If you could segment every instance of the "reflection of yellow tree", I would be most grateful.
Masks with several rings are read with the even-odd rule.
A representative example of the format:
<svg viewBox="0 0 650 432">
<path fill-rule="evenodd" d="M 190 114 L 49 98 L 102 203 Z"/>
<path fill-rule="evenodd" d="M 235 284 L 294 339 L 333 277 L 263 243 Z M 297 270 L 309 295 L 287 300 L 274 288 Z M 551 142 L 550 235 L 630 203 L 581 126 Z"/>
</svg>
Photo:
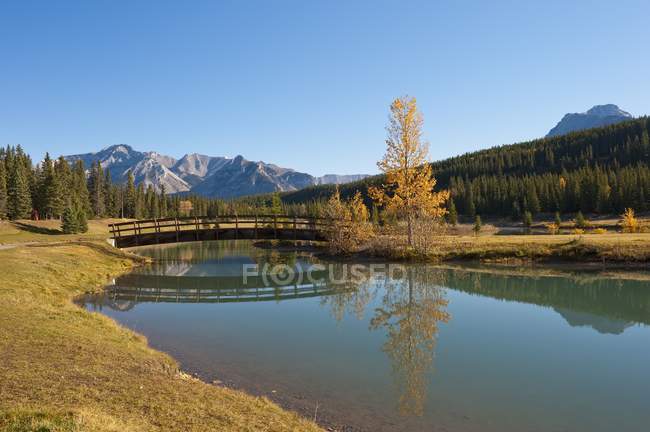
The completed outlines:
<svg viewBox="0 0 650 432">
<path fill-rule="evenodd" d="M 328 266 L 330 274 L 332 280 L 328 281 L 328 286 L 335 289 L 335 293 L 321 298 L 321 305 L 325 306 L 329 305 L 334 318 L 338 323 L 342 320 L 347 310 L 351 312 L 359 319 L 362 319 L 364 311 L 367 305 L 373 299 L 372 281 L 370 269 L 366 266 L 356 265 L 356 270 L 354 275 L 349 274 L 348 270 L 350 266 L 346 266 L 339 264 Z"/>
<path fill-rule="evenodd" d="M 424 266 L 406 268 L 404 278 L 387 280 L 386 291 L 383 301 L 383 307 L 376 309 L 375 315 L 370 324 L 372 329 L 386 328 L 388 335 L 388 339 L 382 348 L 391 359 L 395 381 L 400 393 L 399 410 L 402 415 L 421 415 L 426 397 L 426 383 L 427 373 L 432 367 L 439 322 L 447 322 L 451 317 L 445 310 L 448 303 L 444 298 L 440 285 L 442 272 Z"/>
</svg>

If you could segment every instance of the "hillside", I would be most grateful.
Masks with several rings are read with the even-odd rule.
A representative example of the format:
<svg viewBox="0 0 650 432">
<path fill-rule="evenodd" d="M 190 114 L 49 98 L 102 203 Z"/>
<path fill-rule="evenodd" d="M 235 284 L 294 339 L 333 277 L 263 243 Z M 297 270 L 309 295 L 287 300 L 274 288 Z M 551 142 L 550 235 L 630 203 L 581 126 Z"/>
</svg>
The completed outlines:
<svg viewBox="0 0 650 432">
<path fill-rule="evenodd" d="M 567 113 L 556 126 L 549 131 L 547 137 L 563 135 L 568 133 L 592 128 L 605 126 L 633 119 L 631 114 L 621 109 L 616 105 L 612 104 L 597 105 L 583 113 Z"/>
<path fill-rule="evenodd" d="M 434 172 L 441 188 L 450 188 L 459 213 L 467 215 L 477 214 L 519 217 L 523 211 L 540 212 L 561 212 L 618 213 L 628 206 L 641 211 L 650 209 L 650 140 L 648 134 L 650 118 L 644 117 L 638 119 L 594 129 L 576 132 L 561 136 L 544 138 L 518 144 L 506 145 L 470 153 L 433 163 Z M 334 190 L 334 185 L 308 187 L 302 190 L 282 194 L 283 202 L 298 203 L 327 198 Z M 360 181 L 339 186 L 342 196 L 349 197 L 359 190 L 365 193 L 369 185 L 382 183 L 382 176 L 373 176 Z"/>
<path fill-rule="evenodd" d="M 130 172 L 134 175 L 135 185 L 143 184 L 146 189 L 149 185 L 159 192 L 164 186 L 165 193 L 190 193 L 212 198 L 231 198 L 245 195 L 297 190 L 312 185 L 341 183 L 366 177 L 362 175 L 327 175 L 319 177 L 259 161 L 250 161 L 239 155 L 233 158 L 208 156 L 195 153 L 187 154 L 178 160 L 155 152 L 142 152 L 124 144 L 120 144 L 107 147 L 95 153 L 89 153 L 67 156 L 66 160 L 70 162 L 81 160 L 86 168 L 99 161 L 104 171 L 109 171 L 113 181 L 117 183 L 125 183 Z"/>
</svg>

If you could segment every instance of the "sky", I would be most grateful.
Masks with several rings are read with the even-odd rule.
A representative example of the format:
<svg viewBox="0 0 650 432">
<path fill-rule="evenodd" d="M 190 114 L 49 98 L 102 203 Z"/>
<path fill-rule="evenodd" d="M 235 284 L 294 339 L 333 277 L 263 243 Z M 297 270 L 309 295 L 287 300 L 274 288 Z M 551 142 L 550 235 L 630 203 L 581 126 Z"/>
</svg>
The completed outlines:
<svg viewBox="0 0 650 432">
<path fill-rule="evenodd" d="M 141 151 L 155 151 L 177 157 L 193 152 L 217 156 L 241 155 L 251 160 L 262 160 L 316 175 L 377 172 L 376 162 L 383 155 L 389 104 L 401 95 L 415 96 L 425 119 L 424 136 L 430 144 L 431 161 L 479 149 L 541 137 L 568 112 L 582 112 L 597 104 L 614 103 L 636 116 L 650 114 L 649 0 L 441 1 L 308 1 L 232 1 L 4 0 L 0 2 L 0 145 L 21 145 L 38 161 L 47 150 L 54 156 L 95 151 L 112 144 L 128 144 Z"/>
</svg>

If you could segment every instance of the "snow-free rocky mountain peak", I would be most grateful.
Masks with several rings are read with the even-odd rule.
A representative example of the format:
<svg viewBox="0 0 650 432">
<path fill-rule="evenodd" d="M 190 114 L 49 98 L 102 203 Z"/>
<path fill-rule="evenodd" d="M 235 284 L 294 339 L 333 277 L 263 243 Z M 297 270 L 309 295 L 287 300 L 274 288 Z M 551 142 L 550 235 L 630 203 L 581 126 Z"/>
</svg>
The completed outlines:
<svg viewBox="0 0 650 432">
<path fill-rule="evenodd" d="M 292 191 L 319 184 L 338 184 L 363 179 L 368 175 L 338 175 L 330 174 L 320 177 L 315 177 L 308 174 L 266 163 L 250 161 L 239 155 L 234 158 L 208 156 L 195 153 L 187 154 L 178 160 L 155 152 L 140 152 L 125 144 L 108 146 L 98 152 L 66 156 L 67 161 L 82 160 L 86 168 L 99 161 L 103 169 L 109 171 L 113 181 L 119 183 L 126 182 L 129 171 L 133 173 L 136 184 L 143 183 L 147 188 L 150 184 L 159 191 L 163 185 L 167 193 L 180 193 L 189 192 L 211 197 L 226 198 L 280 191 Z"/>
<path fill-rule="evenodd" d="M 614 124 L 624 121 L 633 119 L 633 116 L 629 113 L 620 109 L 617 105 L 610 104 L 598 105 L 593 107 L 586 112 L 582 113 L 572 113 L 566 114 L 558 124 L 548 132 L 547 137 L 563 135 L 571 132 Z"/>
</svg>

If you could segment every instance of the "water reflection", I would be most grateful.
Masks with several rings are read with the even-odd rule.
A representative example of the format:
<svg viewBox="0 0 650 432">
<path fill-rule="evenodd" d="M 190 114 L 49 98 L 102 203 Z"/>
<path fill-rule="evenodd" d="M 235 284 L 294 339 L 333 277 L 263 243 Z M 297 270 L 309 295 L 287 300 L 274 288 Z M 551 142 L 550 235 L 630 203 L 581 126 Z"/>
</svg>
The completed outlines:
<svg viewBox="0 0 650 432">
<path fill-rule="evenodd" d="M 383 350 L 391 360 L 396 385 L 399 390 L 399 412 L 404 415 L 422 415 L 426 393 L 427 383 L 426 378 L 432 368 L 435 346 L 440 323 L 449 322 L 450 314 L 445 310 L 448 304 L 440 285 L 445 277 L 443 273 L 428 266 L 407 267 L 403 279 L 385 279 L 384 284 L 384 294 L 381 307 L 377 308 L 369 326 L 374 330 L 386 329 L 387 339 L 383 346 Z"/>
<path fill-rule="evenodd" d="M 294 381 L 301 392 L 309 381 L 318 400 L 329 392 L 332 405 L 340 398 L 341 408 L 354 412 L 365 405 L 353 405 L 362 398 L 375 409 L 373 416 L 385 411 L 410 419 L 426 418 L 423 424 L 404 423 L 403 430 L 426 429 L 440 421 L 437 404 L 448 399 L 461 406 L 470 393 L 461 394 L 464 386 L 484 397 L 471 408 L 492 405 L 490 386 L 471 388 L 462 374 L 472 375 L 469 369 L 463 369 L 458 380 L 451 379 L 460 361 L 485 370 L 478 380 L 509 377 L 506 365 L 512 357 L 539 348 L 533 338 L 519 338 L 517 326 L 538 336 L 557 338 L 555 322 L 563 335 L 575 328 L 586 328 L 591 336 L 616 335 L 619 340 L 635 325 L 650 325 L 650 290 L 647 282 L 604 279 L 592 274 L 581 274 L 574 278 L 501 274 L 490 270 L 442 268 L 430 265 L 408 265 L 402 271 L 378 278 L 369 265 L 360 265 L 353 279 L 344 264 L 332 264 L 315 275 L 316 283 L 276 283 L 259 275 L 243 279 L 243 265 L 280 264 L 307 270 L 316 260 L 310 255 L 252 248 L 250 244 L 213 242 L 142 249 L 138 252 L 155 258 L 156 263 L 119 278 L 103 293 L 83 299 L 88 308 L 118 312 L 110 315 L 131 325 L 173 352 L 176 346 L 196 350 L 196 356 L 210 361 L 196 362 L 209 368 L 225 357 L 239 369 L 245 367 L 248 352 L 255 361 L 247 373 L 254 373 L 263 367 L 272 367 L 272 373 L 261 373 L 285 382 Z M 499 338 L 483 345 L 476 335 L 489 328 L 500 337 L 507 330 L 517 342 L 516 352 L 510 352 Z M 516 407 L 523 415 L 537 415 L 549 430 L 557 426 L 536 411 L 540 402 Z M 584 344 L 573 355 L 581 355 L 587 348 L 602 359 L 602 341 L 594 339 L 579 340 Z M 578 389 L 595 381 L 589 376 L 570 388 L 572 401 L 585 397 Z M 447 363 L 441 355 L 443 336 L 451 327 L 462 343 L 446 340 Z M 541 374 L 536 378 L 531 369 L 517 375 L 538 379 L 528 385 L 543 388 L 550 381 Z M 542 354 L 571 351 L 572 344 L 549 346 Z M 513 316 L 492 316 L 491 321 L 481 316 L 492 310 L 508 310 Z M 553 357 L 546 357 L 536 370 L 555 365 Z M 584 372 L 567 366 L 565 380 Z M 331 389 L 328 384 L 339 375 L 347 377 Z M 532 322 L 528 315 L 544 311 L 544 317 Z M 468 361 L 463 350 L 474 351 L 474 357 Z M 209 303 L 238 303 L 213 308 Z M 518 366 L 537 360 L 524 357 Z M 219 328 L 231 329 L 220 337 Z M 363 384 L 374 391 L 363 393 Z M 338 331 L 327 326 L 335 321 Z M 395 418 L 389 418 L 386 424 L 394 424 Z M 473 327 L 462 329 L 468 321 Z M 302 375 L 292 376 L 296 368 Z M 501 308 L 505 303 L 516 308 Z"/>
</svg>

